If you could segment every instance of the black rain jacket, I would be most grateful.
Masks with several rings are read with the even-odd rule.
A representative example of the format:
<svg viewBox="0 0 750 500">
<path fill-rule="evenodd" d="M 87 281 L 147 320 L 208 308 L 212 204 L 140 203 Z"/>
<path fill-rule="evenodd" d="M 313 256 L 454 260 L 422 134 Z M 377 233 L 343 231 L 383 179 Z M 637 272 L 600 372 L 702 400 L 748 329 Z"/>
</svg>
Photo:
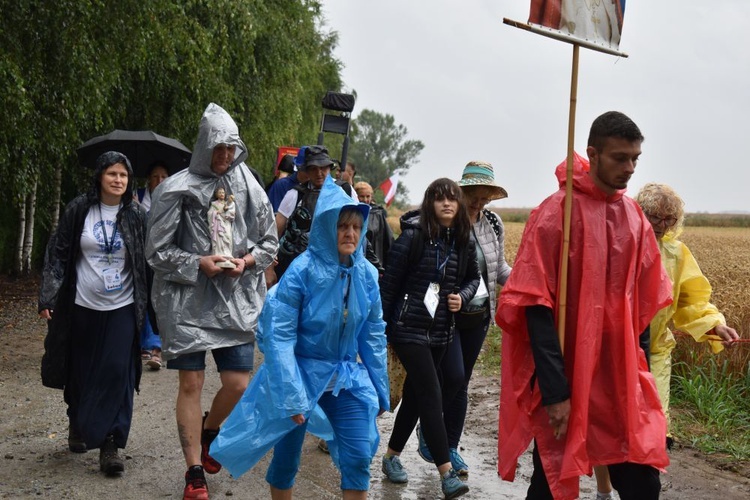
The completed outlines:
<svg viewBox="0 0 750 500">
<path fill-rule="evenodd" d="M 41 372 L 43 386 L 63 390 L 67 382 L 68 362 L 72 339 L 72 322 L 75 303 L 77 281 L 76 262 L 80 253 L 80 236 L 90 207 L 98 203 L 97 199 L 88 193 L 77 197 L 66 206 L 56 231 L 51 237 L 46 251 L 38 304 L 38 310 L 53 309 L 52 319 L 48 323 L 48 332 L 44 342 L 45 350 L 42 360 Z M 137 330 L 135 337 L 136 346 L 133 350 L 133 361 L 136 366 L 136 390 L 138 390 L 142 368 L 140 357 L 140 332 L 145 320 L 148 303 L 151 274 L 145 259 L 146 212 L 138 203 L 130 203 L 118 212 L 118 230 L 122 236 L 126 248 L 133 280 Z"/>
</svg>

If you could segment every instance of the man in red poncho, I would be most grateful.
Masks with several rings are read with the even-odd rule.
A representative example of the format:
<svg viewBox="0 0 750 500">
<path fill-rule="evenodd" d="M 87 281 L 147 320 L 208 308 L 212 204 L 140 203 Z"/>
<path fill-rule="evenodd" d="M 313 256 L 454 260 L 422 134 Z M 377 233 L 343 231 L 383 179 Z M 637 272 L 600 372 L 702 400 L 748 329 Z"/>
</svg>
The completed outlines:
<svg viewBox="0 0 750 500">
<path fill-rule="evenodd" d="M 609 465 L 612 482 L 623 500 L 658 498 L 660 487 L 659 470 L 669 465 L 663 438 L 667 427 L 647 360 L 649 324 L 656 312 L 671 302 L 671 284 L 663 268 L 652 228 L 636 203 L 623 195 L 641 152 L 642 135 L 636 124 L 621 112 L 606 112 L 593 122 L 588 141 L 589 168 L 585 159 L 577 156 L 574 170 L 564 355 L 556 332 L 565 193 L 565 164 L 557 168 L 561 188 L 533 211 L 526 226 L 512 272 L 502 292 L 496 320 L 503 330 L 498 473 L 506 480 L 514 480 L 517 459 L 534 439 L 534 471 L 528 493 L 529 499 L 577 499 L 579 475 L 592 473 L 592 465 Z"/>
</svg>

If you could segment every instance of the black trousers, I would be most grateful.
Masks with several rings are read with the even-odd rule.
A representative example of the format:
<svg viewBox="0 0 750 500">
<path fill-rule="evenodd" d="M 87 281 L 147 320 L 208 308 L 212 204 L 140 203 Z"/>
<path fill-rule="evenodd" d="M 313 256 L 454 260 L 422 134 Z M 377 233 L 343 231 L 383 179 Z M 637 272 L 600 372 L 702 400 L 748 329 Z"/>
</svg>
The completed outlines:
<svg viewBox="0 0 750 500">
<path fill-rule="evenodd" d="M 463 430 L 468 407 L 468 388 L 472 373 L 488 331 L 489 323 L 489 311 L 486 320 L 476 328 L 456 330 L 444 356 L 440 368 L 442 373 L 443 391 L 443 413 L 449 448 L 458 448 L 459 443 Z"/>
<path fill-rule="evenodd" d="M 625 462 L 627 463 L 613 464 L 608 466 L 612 485 L 618 493 L 621 500 L 658 500 L 661 487 L 659 472 L 656 468 L 645 465 Z M 553 500 L 535 442 L 533 453 L 533 464 L 534 468 L 529 488 L 527 492 L 527 500 Z"/>
<path fill-rule="evenodd" d="M 393 343 L 392 345 L 407 373 L 404 385 L 402 401 L 397 413 L 389 443 L 391 449 L 401 452 L 419 420 L 424 437 L 435 464 L 441 465 L 450 461 L 447 437 L 442 414 L 443 405 L 442 400 L 440 365 L 446 349 L 446 345 L 430 347 L 426 345 Z"/>
</svg>

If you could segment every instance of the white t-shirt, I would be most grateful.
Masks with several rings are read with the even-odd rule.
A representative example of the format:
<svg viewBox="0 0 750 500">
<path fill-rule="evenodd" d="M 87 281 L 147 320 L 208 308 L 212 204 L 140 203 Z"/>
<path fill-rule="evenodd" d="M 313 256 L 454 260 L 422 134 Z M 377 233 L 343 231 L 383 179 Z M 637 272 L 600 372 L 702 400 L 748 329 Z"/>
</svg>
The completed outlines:
<svg viewBox="0 0 750 500">
<path fill-rule="evenodd" d="M 291 189 L 287 191 L 278 208 L 277 214 L 279 213 L 288 219 L 293 212 L 297 204 L 299 191 L 295 189 Z"/>
<path fill-rule="evenodd" d="M 285 195 L 281 202 L 277 211 L 287 219 L 291 216 L 298 203 L 299 191 L 295 189 L 290 189 Z M 355 190 L 352 187 L 351 192 L 351 197 L 355 202 L 359 202 L 359 200 Z"/>
<path fill-rule="evenodd" d="M 143 198 L 140 202 L 141 205 L 147 212 L 150 211 L 151 201 L 151 195 L 149 190 L 147 186 L 144 191 Z"/>
<path fill-rule="evenodd" d="M 116 228 L 116 219 L 119 207 L 100 204 L 91 207 L 86 217 L 80 239 L 80 253 L 76 263 L 77 285 L 75 304 L 98 311 L 107 311 L 119 308 L 134 302 L 132 277 L 124 243 L 120 233 Z"/>
</svg>

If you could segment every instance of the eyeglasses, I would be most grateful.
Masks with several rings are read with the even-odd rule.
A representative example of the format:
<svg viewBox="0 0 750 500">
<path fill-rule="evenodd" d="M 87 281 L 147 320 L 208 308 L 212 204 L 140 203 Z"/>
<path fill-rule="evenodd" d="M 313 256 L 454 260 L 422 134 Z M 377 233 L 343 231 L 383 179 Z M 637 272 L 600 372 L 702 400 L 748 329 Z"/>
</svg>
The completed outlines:
<svg viewBox="0 0 750 500">
<path fill-rule="evenodd" d="M 481 205 L 483 206 L 487 205 L 490 201 L 493 201 L 488 197 L 481 197 L 474 195 L 470 194 L 466 194 L 465 196 L 468 203 L 472 203 L 477 202 Z"/>
<path fill-rule="evenodd" d="M 645 214 L 650 223 L 655 225 L 662 224 L 666 227 L 669 228 L 673 226 L 677 223 L 678 219 L 674 216 L 660 217 L 654 214 L 646 213 Z"/>
</svg>

